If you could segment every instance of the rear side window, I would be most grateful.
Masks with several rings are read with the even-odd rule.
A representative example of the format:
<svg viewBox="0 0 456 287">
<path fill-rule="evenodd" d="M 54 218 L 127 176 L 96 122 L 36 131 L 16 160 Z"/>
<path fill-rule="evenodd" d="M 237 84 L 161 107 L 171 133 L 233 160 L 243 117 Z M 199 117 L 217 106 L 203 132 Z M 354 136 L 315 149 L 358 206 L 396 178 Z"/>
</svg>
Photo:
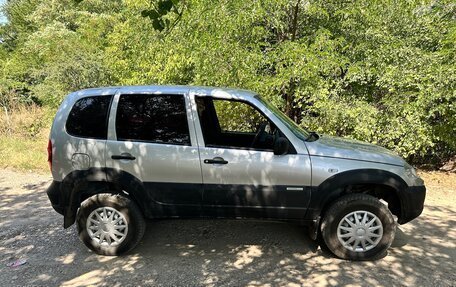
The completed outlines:
<svg viewBox="0 0 456 287">
<path fill-rule="evenodd" d="M 81 98 L 75 103 L 68 117 L 66 124 L 66 130 L 71 135 L 79 137 L 99 139 L 106 139 L 107 137 L 108 112 L 111 103 L 112 95 L 107 95 L 105 96 L 96 96 Z"/>
<path fill-rule="evenodd" d="M 121 95 L 118 104 L 116 119 L 116 131 L 118 140 L 144 141 L 148 142 L 184 145 L 190 145 L 190 139 L 185 104 L 185 100 L 183 95 Z"/>
</svg>

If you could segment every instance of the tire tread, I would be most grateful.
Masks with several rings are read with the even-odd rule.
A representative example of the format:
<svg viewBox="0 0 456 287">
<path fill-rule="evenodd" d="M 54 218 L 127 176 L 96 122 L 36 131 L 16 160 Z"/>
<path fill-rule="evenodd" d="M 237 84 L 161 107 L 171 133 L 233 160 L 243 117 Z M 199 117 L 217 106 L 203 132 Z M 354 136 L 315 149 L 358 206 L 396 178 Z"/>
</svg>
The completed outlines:
<svg viewBox="0 0 456 287">
<path fill-rule="evenodd" d="M 321 234 L 326 245 L 331 252 L 341 259 L 358 260 L 374 260 L 383 255 L 390 246 L 394 239 L 396 224 L 392 215 L 387 206 L 382 203 L 376 198 L 367 194 L 349 194 L 343 196 L 330 205 L 324 214 L 321 226 Z M 337 237 L 333 238 L 336 235 L 331 234 L 332 224 L 338 224 L 338 222 L 334 222 L 334 218 L 350 206 L 356 204 L 364 204 L 376 208 L 382 215 L 387 222 L 386 225 L 382 222 L 384 229 L 384 237 L 387 244 L 381 248 L 374 248 L 373 250 L 378 249 L 373 255 L 364 253 L 352 252 L 346 249 L 339 243 L 334 244 L 335 240 L 338 240 Z"/>
<path fill-rule="evenodd" d="M 129 252 L 139 244 L 146 230 L 146 223 L 142 214 L 139 208 L 135 202 L 128 198 L 119 194 L 101 193 L 92 196 L 86 199 L 81 205 L 77 214 L 77 226 L 79 235 L 84 244 L 92 250 L 101 255 L 121 255 Z M 131 241 L 127 243 L 126 248 L 120 251 L 116 248 L 104 249 L 97 248 L 90 244 L 87 240 L 85 232 L 85 221 L 86 219 L 84 210 L 89 210 L 93 206 L 102 206 L 107 203 L 115 203 L 128 209 L 131 221 L 134 221 L 135 229 L 135 233 Z"/>
</svg>

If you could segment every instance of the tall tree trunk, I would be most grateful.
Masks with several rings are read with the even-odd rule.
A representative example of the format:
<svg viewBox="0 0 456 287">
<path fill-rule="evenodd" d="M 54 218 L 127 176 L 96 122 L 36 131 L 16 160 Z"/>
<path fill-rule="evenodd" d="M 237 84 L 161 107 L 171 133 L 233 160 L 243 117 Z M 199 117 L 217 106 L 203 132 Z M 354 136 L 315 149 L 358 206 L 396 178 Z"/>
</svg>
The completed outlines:
<svg viewBox="0 0 456 287">
<path fill-rule="evenodd" d="M 298 19 L 299 5 L 301 0 L 297 0 L 295 5 L 293 11 L 292 21 L 290 29 L 291 33 L 291 41 L 293 41 L 296 39 L 296 35 L 298 27 Z"/>
<path fill-rule="evenodd" d="M 294 119 L 296 114 L 294 110 L 293 103 L 293 95 L 295 88 L 294 78 L 289 79 L 289 86 L 284 88 L 282 96 L 285 101 L 285 112 L 290 118 Z M 297 33 L 298 25 L 298 21 L 299 7 L 301 0 L 297 0 L 296 3 L 290 11 L 292 15 L 290 16 L 291 21 L 288 28 L 288 33 L 290 41 L 295 41 Z"/>
<path fill-rule="evenodd" d="M 293 120 L 294 118 L 294 113 L 295 115 L 293 104 L 293 95 L 295 88 L 294 79 L 290 79 L 290 83 L 288 91 L 286 93 L 286 114 L 292 118 Z M 298 26 L 298 21 L 299 5 L 301 0 L 297 0 L 295 6 L 293 7 L 290 30 L 291 35 L 290 40 L 295 42 Z"/>
</svg>

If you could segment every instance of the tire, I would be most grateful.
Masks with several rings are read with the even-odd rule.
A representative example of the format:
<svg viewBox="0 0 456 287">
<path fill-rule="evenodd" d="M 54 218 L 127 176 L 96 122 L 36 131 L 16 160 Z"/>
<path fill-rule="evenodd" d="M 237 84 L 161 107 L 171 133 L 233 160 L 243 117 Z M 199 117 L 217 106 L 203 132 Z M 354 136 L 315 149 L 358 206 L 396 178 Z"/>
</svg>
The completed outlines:
<svg viewBox="0 0 456 287">
<path fill-rule="evenodd" d="M 87 247 L 96 253 L 102 255 L 114 256 L 126 253 L 133 249 L 140 241 L 144 234 L 146 224 L 141 212 L 136 204 L 129 199 L 121 195 L 105 194 L 97 194 L 85 200 L 81 205 L 77 214 L 77 223 L 78 233 L 81 240 Z M 101 221 L 101 225 L 96 223 Z"/>
<path fill-rule="evenodd" d="M 372 196 L 364 194 L 351 194 L 342 197 L 332 204 L 327 210 L 324 215 L 321 226 L 321 234 L 326 245 L 333 254 L 342 259 L 353 260 L 374 260 L 385 254 L 387 250 L 393 242 L 396 229 L 396 224 L 392 215 L 387 206 L 382 203 L 376 198 Z M 358 222 L 355 221 L 358 217 Z"/>
</svg>

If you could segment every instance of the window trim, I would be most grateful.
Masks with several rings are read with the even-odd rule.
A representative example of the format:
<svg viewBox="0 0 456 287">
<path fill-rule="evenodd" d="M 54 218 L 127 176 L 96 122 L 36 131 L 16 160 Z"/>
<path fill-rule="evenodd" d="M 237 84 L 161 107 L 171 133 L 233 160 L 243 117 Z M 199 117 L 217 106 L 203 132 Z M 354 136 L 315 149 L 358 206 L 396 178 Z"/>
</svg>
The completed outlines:
<svg viewBox="0 0 456 287">
<path fill-rule="evenodd" d="M 123 142 L 140 143 L 158 144 L 163 145 L 167 145 L 184 146 L 190 146 L 192 145 L 177 143 L 173 143 L 161 142 L 145 140 L 131 139 L 117 139 L 114 141 Z"/>
<path fill-rule="evenodd" d="M 113 94 L 109 94 L 101 95 L 103 94 L 99 94 L 95 95 L 89 95 L 81 97 L 76 99 L 68 113 L 67 117 L 65 121 L 64 130 L 64 132 L 73 137 L 85 139 L 100 140 L 108 140 L 109 128 L 109 122 L 111 111 L 111 109 L 115 95 Z M 73 109 L 76 104 L 77 103 L 82 100 L 87 98 L 102 97 L 106 97 L 109 95 L 110 99 L 107 109 L 106 120 L 105 118 L 106 124 L 106 133 L 105 137 L 92 137 L 86 136 L 76 135 L 68 131 L 67 126 L 69 118 Z"/>
<path fill-rule="evenodd" d="M 244 103 L 250 106 L 257 111 L 270 122 L 273 123 L 282 135 L 284 137 L 288 140 L 290 145 L 289 150 L 287 154 L 298 154 L 293 144 L 277 125 L 260 109 L 251 102 L 247 100 L 243 99 L 227 98 L 219 98 L 209 95 L 195 95 L 195 104 L 196 116 L 198 117 L 198 121 L 201 131 L 201 135 L 204 142 L 204 148 L 220 148 L 225 149 L 254 151 L 265 152 L 273 152 L 273 149 L 263 149 L 248 147 L 225 146 L 215 145 L 208 145 L 204 137 L 204 133 L 200 117 L 199 118 L 198 106 L 196 102 L 198 98 L 204 99 L 205 98 L 209 98 L 214 101 L 215 100 L 238 102 Z M 217 119 L 218 122 L 218 116 Z"/>
<path fill-rule="evenodd" d="M 166 93 L 160 94 L 145 92 L 139 92 L 131 93 L 127 92 L 125 93 L 119 93 L 118 96 L 116 105 L 115 110 L 115 116 L 113 120 L 115 136 L 114 141 L 123 142 L 140 143 L 157 144 L 161 145 L 182 146 L 187 146 L 192 147 L 191 131 L 190 129 L 187 108 L 187 103 L 186 94 L 180 93 Z M 122 96 L 145 96 L 154 97 L 165 96 L 182 97 L 184 101 L 184 109 L 185 117 L 187 125 L 188 137 L 189 140 L 188 143 L 179 143 L 161 142 L 148 140 L 132 139 L 119 139 L 117 128 L 117 119 L 120 102 Z"/>
<path fill-rule="evenodd" d="M 265 149 L 246 147 L 227 146 L 226 146 L 206 145 L 205 144 L 205 148 L 224 149 L 238 150 L 249 151 L 269 152 L 273 152 L 273 149 Z M 288 153 L 286 154 L 290 154 L 292 153 Z"/>
</svg>

